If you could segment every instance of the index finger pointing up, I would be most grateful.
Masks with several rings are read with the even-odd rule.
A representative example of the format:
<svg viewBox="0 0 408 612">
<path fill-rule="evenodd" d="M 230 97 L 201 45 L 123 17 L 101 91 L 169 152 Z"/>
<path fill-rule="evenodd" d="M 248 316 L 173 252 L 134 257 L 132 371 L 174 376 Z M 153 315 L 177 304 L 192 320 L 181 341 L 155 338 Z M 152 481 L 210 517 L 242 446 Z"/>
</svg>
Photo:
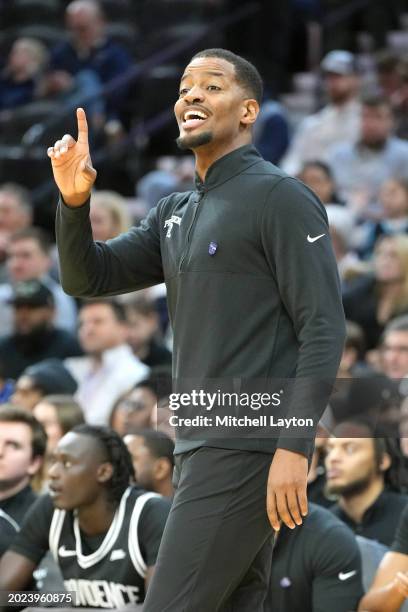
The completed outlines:
<svg viewBox="0 0 408 612">
<path fill-rule="evenodd" d="M 78 136 L 77 141 L 84 144 L 88 144 L 88 126 L 85 111 L 81 108 L 77 108 L 77 112 Z"/>
</svg>

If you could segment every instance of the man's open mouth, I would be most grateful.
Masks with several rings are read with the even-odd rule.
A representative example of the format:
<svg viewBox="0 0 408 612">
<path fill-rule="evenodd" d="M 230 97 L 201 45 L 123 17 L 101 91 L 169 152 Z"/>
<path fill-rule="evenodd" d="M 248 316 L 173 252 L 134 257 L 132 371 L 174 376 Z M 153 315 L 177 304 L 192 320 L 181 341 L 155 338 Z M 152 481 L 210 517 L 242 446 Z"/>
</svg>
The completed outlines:
<svg viewBox="0 0 408 612">
<path fill-rule="evenodd" d="M 199 126 L 208 119 L 208 115 L 204 112 L 200 110 L 194 109 L 189 110 L 185 111 L 182 117 L 182 125 L 183 129 L 191 129 L 195 128 Z"/>
</svg>

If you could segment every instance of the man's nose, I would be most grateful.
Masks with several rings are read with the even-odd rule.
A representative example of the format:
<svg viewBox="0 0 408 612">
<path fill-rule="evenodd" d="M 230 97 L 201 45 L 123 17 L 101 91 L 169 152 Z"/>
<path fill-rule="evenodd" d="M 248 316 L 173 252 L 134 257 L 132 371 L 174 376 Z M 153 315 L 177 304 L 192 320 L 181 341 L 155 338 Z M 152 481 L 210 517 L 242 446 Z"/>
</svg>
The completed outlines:
<svg viewBox="0 0 408 612">
<path fill-rule="evenodd" d="M 198 102 L 203 101 L 204 97 L 204 92 L 199 86 L 195 85 L 184 95 L 184 99 L 187 103 L 191 104 L 195 102 Z"/>
</svg>

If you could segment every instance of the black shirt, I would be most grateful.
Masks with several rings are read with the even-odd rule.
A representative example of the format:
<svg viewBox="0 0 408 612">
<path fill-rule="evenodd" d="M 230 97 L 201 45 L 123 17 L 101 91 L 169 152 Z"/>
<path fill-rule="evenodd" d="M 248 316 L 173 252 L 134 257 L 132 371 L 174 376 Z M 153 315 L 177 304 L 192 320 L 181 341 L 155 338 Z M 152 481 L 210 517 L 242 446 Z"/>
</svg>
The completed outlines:
<svg viewBox="0 0 408 612">
<path fill-rule="evenodd" d="M 337 503 L 329 509 L 345 523 L 357 534 L 377 541 L 390 547 L 394 540 L 396 528 L 401 515 L 408 502 L 408 496 L 389 490 L 383 490 L 376 500 L 366 511 L 363 516 L 361 523 L 357 523 L 342 510 Z"/>
<path fill-rule="evenodd" d="M 361 568 L 361 558 L 357 542 L 351 531 L 328 510 L 309 503 L 309 513 L 301 525 L 292 530 L 282 526 L 273 551 L 271 578 L 267 610 L 275 612 L 347 612 L 357 609 L 358 603 L 363 594 Z"/>
<path fill-rule="evenodd" d="M 32 489 L 30 485 L 28 485 L 14 496 L 1 500 L 0 501 L 0 508 L 10 516 L 20 527 L 26 514 L 37 498 L 37 496 Z"/>
<path fill-rule="evenodd" d="M 268 430 L 264 438 L 219 438 L 219 431 L 206 431 L 201 439 L 176 439 L 176 454 L 205 445 L 271 453 L 278 447 L 310 454 L 317 424 L 326 406 L 331 387 L 321 381 L 334 381 L 343 349 L 345 329 L 337 267 L 329 235 L 326 210 L 312 191 L 262 158 L 252 145 L 244 145 L 216 160 L 207 171 L 204 183 L 197 176 L 196 191 L 172 194 L 161 200 L 140 225 L 106 243 L 94 242 L 89 217 L 89 202 L 78 208 L 70 208 L 60 201 L 56 218 L 56 236 L 60 259 L 61 283 L 67 293 L 80 297 L 112 295 L 133 291 L 165 282 L 170 319 L 174 333 L 173 378 L 176 382 L 195 380 L 202 389 L 205 381 L 222 379 L 228 388 L 238 378 L 249 380 L 296 379 L 297 387 L 285 408 L 286 418 L 310 418 L 314 425 L 304 433 L 280 431 L 274 436 Z M 311 381 L 316 381 L 310 396 L 303 389 Z M 207 414 L 203 409 L 194 411 L 194 416 Z"/>
<path fill-rule="evenodd" d="M 6 513 L 0 509 L 0 558 L 9 547 L 18 531 L 18 524 Z"/>
</svg>

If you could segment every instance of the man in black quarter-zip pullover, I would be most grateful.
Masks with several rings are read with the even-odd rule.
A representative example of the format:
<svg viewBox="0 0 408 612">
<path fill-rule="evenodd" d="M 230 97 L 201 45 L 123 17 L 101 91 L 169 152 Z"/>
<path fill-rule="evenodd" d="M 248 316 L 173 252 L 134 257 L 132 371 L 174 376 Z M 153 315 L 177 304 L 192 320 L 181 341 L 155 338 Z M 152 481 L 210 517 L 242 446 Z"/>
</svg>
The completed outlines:
<svg viewBox="0 0 408 612">
<path fill-rule="evenodd" d="M 336 265 L 330 242 L 325 209 L 310 190 L 263 160 L 251 143 L 252 126 L 257 118 L 263 85 L 255 67 L 227 50 L 206 50 L 194 56 L 184 72 L 175 111 L 180 132 L 178 146 L 193 150 L 196 158 L 197 190 L 162 199 L 138 228 L 105 243 L 94 243 L 89 218 L 89 197 L 96 175 L 89 153 L 85 112 L 78 108 L 78 141 L 67 135 L 47 150 L 62 197 L 57 212 L 57 236 L 63 288 L 70 294 L 84 297 L 116 295 L 166 281 L 169 311 L 174 333 L 173 377 L 176 381 L 191 379 L 255 380 L 296 379 L 284 412 L 291 423 L 306 416 L 313 425 L 301 436 L 287 431 L 278 436 L 185 438 L 177 440 L 174 478 L 177 489 L 161 545 L 155 573 L 145 601 L 145 612 L 214 612 L 220 610 L 261 611 L 268 587 L 270 554 L 266 554 L 273 529 L 279 529 L 281 521 L 293 529 L 307 513 L 306 478 L 315 429 L 326 404 L 330 386 L 317 383 L 335 379 L 344 341 L 344 321 Z"/>
</svg>

